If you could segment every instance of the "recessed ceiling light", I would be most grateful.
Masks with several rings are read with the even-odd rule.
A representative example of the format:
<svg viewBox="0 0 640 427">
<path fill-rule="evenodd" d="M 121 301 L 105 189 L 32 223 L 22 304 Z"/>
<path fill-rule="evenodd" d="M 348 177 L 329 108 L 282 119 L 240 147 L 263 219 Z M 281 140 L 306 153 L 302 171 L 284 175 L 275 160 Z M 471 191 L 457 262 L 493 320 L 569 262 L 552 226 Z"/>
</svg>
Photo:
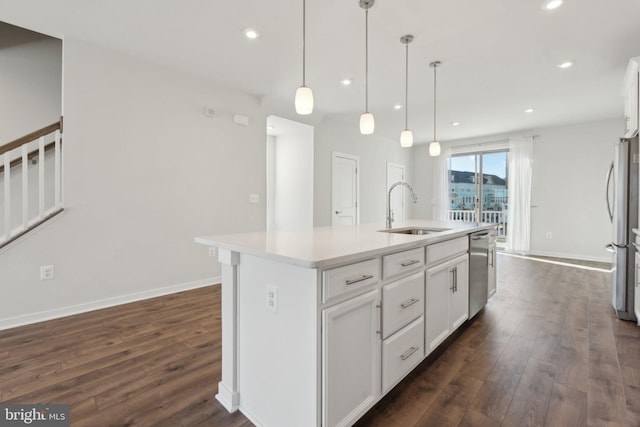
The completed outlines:
<svg viewBox="0 0 640 427">
<path fill-rule="evenodd" d="M 340 82 L 343 86 L 347 86 L 351 85 L 352 81 L 351 79 L 347 78 L 340 80 Z"/>
<path fill-rule="evenodd" d="M 523 111 L 526 113 L 532 113 L 536 110 L 533 108 L 528 108 Z"/>
<path fill-rule="evenodd" d="M 566 61 L 559 64 L 557 64 L 557 67 L 561 69 L 565 69 L 570 68 L 573 64 L 573 62 L 571 61 Z"/>
<path fill-rule="evenodd" d="M 398 104 L 397 104 L 392 107 L 396 110 L 398 110 L 402 109 L 402 105 Z"/>
<path fill-rule="evenodd" d="M 562 5 L 563 4 L 563 0 L 549 0 L 544 3 L 544 8 L 547 10 L 552 10 L 556 9 Z"/>
<path fill-rule="evenodd" d="M 450 123 L 452 124 L 450 125 L 455 126 L 459 126 L 460 124 L 460 122 L 455 121 Z"/>
<path fill-rule="evenodd" d="M 252 39 L 256 39 L 260 37 L 260 33 L 256 30 L 251 28 L 248 28 L 243 30 L 244 35 L 249 39 L 254 40 Z"/>
</svg>

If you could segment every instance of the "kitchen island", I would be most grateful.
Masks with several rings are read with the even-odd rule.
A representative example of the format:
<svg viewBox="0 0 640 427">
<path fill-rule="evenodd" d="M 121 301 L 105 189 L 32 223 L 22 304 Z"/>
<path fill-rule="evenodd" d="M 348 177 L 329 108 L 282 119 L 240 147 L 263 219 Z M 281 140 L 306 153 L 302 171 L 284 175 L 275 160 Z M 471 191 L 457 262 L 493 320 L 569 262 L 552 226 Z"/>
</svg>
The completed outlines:
<svg viewBox="0 0 640 427">
<path fill-rule="evenodd" d="M 198 237 L 196 242 L 217 248 L 222 270 L 222 376 L 216 397 L 229 411 L 240 410 L 258 426 L 349 426 L 359 418 L 468 318 L 469 234 L 480 230 L 494 228 L 494 224 L 428 221 L 410 221 L 392 232 L 379 225 L 321 227 L 300 231 L 281 231 Z"/>
</svg>

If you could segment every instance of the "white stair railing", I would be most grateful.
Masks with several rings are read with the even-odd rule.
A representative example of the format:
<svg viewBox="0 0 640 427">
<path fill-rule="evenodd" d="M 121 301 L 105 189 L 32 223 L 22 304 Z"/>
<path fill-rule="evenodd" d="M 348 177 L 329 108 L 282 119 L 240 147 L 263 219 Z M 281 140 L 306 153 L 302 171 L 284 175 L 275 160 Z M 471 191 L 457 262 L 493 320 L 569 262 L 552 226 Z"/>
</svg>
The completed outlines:
<svg viewBox="0 0 640 427">
<path fill-rule="evenodd" d="M 2 229 L 0 233 L 0 249 L 54 216 L 63 211 L 62 188 L 62 117 L 59 122 L 54 123 L 0 147 L 0 178 L 3 182 L 2 215 Z M 31 195 L 37 191 L 37 208 L 33 204 Z M 37 180 L 32 179 L 37 172 Z"/>
</svg>

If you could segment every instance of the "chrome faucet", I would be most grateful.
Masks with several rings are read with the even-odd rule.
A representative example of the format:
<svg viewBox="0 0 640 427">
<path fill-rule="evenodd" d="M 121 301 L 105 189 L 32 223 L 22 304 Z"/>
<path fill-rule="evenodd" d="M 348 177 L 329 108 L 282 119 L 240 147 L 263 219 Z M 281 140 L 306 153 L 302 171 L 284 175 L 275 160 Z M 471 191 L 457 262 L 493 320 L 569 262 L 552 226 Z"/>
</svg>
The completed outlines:
<svg viewBox="0 0 640 427">
<path fill-rule="evenodd" d="M 393 218 L 392 220 L 390 201 L 391 195 L 392 190 L 396 187 L 401 185 L 406 187 L 410 190 L 414 204 L 417 202 L 417 197 L 411 185 L 405 182 L 400 181 L 395 183 L 390 186 L 388 191 L 387 198 L 387 205 L 386 228 L 389 229 L 392 227 Z"/>
</svg>

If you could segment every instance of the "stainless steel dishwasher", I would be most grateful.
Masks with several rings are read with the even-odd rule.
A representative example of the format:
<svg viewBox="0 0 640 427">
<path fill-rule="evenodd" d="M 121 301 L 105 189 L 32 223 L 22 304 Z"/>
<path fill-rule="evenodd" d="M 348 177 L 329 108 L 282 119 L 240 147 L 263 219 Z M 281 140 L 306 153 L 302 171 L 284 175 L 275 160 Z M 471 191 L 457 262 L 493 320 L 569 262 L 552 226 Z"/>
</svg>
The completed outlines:
<svg viewBox="0 0 640 427">
<path fill-rule="evenodd" d="M 488 300 L 488 296 L 489 274 L 495 272 L 495 245 L 496 229 L 490 229 L 477 232 L 470 234 L 469 295 L 469 318 L 475 316 L 486 304 Z"/>
</svg>

